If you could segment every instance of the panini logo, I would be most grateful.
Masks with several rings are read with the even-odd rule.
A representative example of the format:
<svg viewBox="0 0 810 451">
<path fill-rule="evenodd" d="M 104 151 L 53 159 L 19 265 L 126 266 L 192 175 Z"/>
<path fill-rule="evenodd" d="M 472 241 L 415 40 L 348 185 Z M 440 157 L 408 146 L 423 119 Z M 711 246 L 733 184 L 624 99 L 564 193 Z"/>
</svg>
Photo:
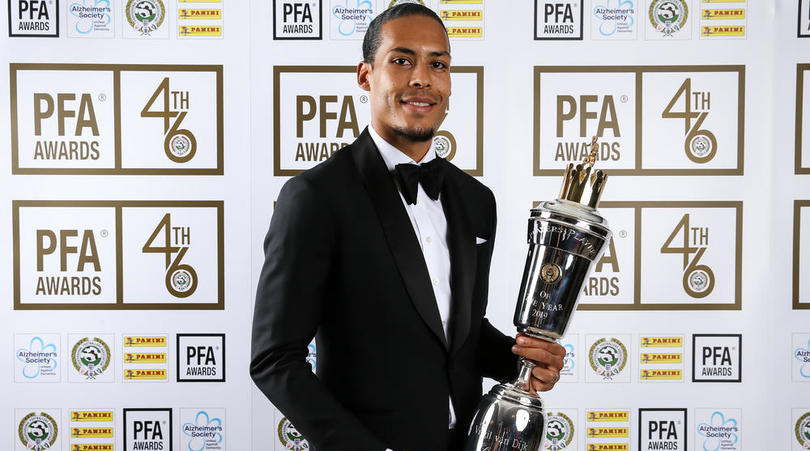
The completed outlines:
<svg viewBox="0 0 810 451">
<path fill-rule="evenodd" d="M 274 176 L 295 176 L 323 161 L 358 137 L 370 118 L 367 93 L 357 86 L 355 66 L 274 66 Z M 473 176 L 483 175 L 483 67 L 452 67 L 450 75 L 454 92 L 450 98 L 446 115 L 434 137 L 433 147 L 439 155 Z M 295 114 L 282 114 L 288 111 Z"/>
<path fill-rule="evenodd" d="M 174 174 L 223 175 L 223 159 L 222 66 L 181 65 L 107 65 L 62 64 L 10 64 L 12 174 L 136 174 L 143 175 Z"/>
<path fill-rule="evenodd" d="M 591 422 L 625 422 L 629 421 L 629 411 L 589 411 L 587 415 L 587 420 Z"/>
<path fill-rule="evenodd" d="M 608 202 L 600 203 L 600 210 L 610 222 L 615 232 L 606 252 L 597 262 L 584 287 L 584 295 L 579 306 L 580 310 L 653 310 L 657 309 L 690 310 L 739 310 L 741 305 L 742 261 L 742 202 L 711 201 L 637 202 Z M 642 336 L 641 347 L 677 347 L 683 345 L 676 340 L 671 343 L 645 343 Z M 655 272 L 642 270 L 651 267 L 657 268 Z"/>
<path fill-rule="evenodd" d="M 454 38 L 479 38 L 483 36 L 483 27 L 452 27 L 447 27 L 447 32 L 449 37 Z"/>
<path fill-rule="evenodd" d="M 641 363 L 682 363 L 682 353 L 641 353 Z"/>
<path fill-rule="evenodd" d="M 217 25 L 193 26 L 181 25 L 179 28 L 179 36 L 196 36 L 217 37 L 222 36 L 222 27 Z"/>
<path fill-rule="evenodd" d="M 166 353 L 125 353 L 125 363 L 166 363 Z"/>
<path fill-rule="evenodd" d="M 738 9 L 704 9 L 703 11 L 702 18 L 706 20 L 733 19 L 745 19 L 746 15 L 746 11 L 743 7 Z"/>
<path fill-rule="evenodd" d="M 224 259 L 223 202 L 217 201 L 12 201 L 14 252 L 14 293 L 15 309 L 222 309 L 224 305 Z"/>
<path fill-rule="evenodd" d="M 737 37 L 745 36 L 745 26 L 702 26 L 701 29 L 701 35 L 705 37 L 714 36 L 739 36 Z"/>
<path fill-rule="evenodd" d="M 167 340 L 165 336 L 126 336 L 124 339 L 124 346 L 129 347 L 165 347 L 167 344 Z"/>
<path fill-rule="evenodd" d="M 127 380 L 160 380 L 167 379 L 167 371 L 163 369 L 137 370 L 129 369 L 125 371 L 124 378 Z"/>
<path fill-rule="evenodd" d="M 618 438 L 629 437 L 629 428 L 625 427 L 588 427 L 587 430 L 587 438 Z"/>
<path fill-rule="evenodd" d="M 642 380 L 682 380 L 682 372 L 680 369 L 672 370 L 652 370 L 642 369 L 640 376 Z M 659 362 L 662 363 L 667 363 L 665 362 Z"/>
<path fill-rule="evenodd" d="M 179 19 L 205 19 L 218 20 L 222 18 L 222 9 L 192 9 L 180 8 L 178 12 Z"/>
<path fill-rule="evenodd" d="M 71 428 L 71 438 L 113 438 L 113 429 L 110 427 L 83 427 L 77 428 L 73 427 L 75 428 Z"/>
<path fill-rule="evenodd" d="M 440 14 L 441 20 L 460 21 L 478 21 L 482 20 L 483 15 L 483 11 L 479 10 L 442 10 Z"/>
<path fill-rule="evenodd" d="M 579 162 L 590 152 L 590 136 L 600 137 L 597 157 L 601 168 L 613 175 L 743 175 L 745 78 L 745 66 L 635 66 L 593 67 L 537 66 L 535 70 L 534 109 L 534 176 L 558 176 L 567 164 Z"/>
<path fill-rule="evenodd" d="M 70 422 L 109 422 L 113 421 L 113 411 L 71 411 L 70 416 Z"/>
<path fill-rule="evenodd" d="M 72 444 L 70 449 L 73 451 L 114 451 L 114 444 Z"/>
<path fill-rule="evenodd" d="M 683 343 L 683 337 L 641 337 L 641 347 L 682 347 Z"/>
<path fill-rule="evenodd" d="M 587 451 L 625 451 L 629 450 L 628 444 L 622 443 L 618 443 L 616 444 L 588 444 Z"/>
</svg>

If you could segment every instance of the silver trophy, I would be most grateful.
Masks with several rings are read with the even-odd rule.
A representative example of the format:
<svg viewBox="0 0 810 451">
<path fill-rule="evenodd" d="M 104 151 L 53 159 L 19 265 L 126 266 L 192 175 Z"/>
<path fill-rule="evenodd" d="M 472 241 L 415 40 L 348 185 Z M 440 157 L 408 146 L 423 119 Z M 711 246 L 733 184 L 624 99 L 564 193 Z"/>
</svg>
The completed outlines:
<svg viewBox="0 0 810 451">
<path fill-rule="evenodd" d="M 542 202 L 531 210 L 528 225 L 528 238 L 529 248 L 514 319 L 518 331 L 530 336 L 551 341 L 555 341 L 563 336 L 577 307 L 584 283 L 595 263 L 601 256 L 611 236 L 607 221 L 596 209 L 607 178 L 602 170 L 593 170 L 598 147 L 594 136 L 590 154 L 582 164 L 569 164 L 559 198 L 553 201 Z M 542 399 L 530 387 L 531 371 L 534 364 L 521 357 L 518 377 L 514 382 L 496 385 L 481 401 L 471 423 L 464 451 L 538 451 L 543 446 L 546 429 L 546 421 Z M 556 444 L 552 443 L 550 449 L 557 450 Z"/>
</svg>

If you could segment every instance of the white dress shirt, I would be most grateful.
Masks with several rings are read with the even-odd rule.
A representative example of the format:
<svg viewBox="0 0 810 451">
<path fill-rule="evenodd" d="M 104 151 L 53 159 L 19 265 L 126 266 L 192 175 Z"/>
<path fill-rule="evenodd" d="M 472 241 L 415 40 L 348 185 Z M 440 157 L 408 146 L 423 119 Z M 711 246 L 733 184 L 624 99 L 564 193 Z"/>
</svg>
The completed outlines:
<svg viewBox="0 0 810 451">
<path fill-rule="evenodd" d="M 449 325 L 451 306 L 451 291 L 450 282 L 451 270 L 450 255 L 447 240 L 447 223 L 441 201 L 441 194 L 435 202 L 426 194 L 420 182 L 417 189 L 416 204 L 408 204 L 400 189 L 399 194 L 414 230 L 422 251 L 431 281 L 446 339 L 450 342 Z M 431 148 L 420 162 L 416 162 L 386 141 L 369 125 L 368 130 L 384 161 L 389 172 L 395 171 L 395 166 L 399 164 L 419 164 L 426 163 L 436 158 L 435 151 Z M 456 420 L 452 402 L 450 401 L 449 429 L 455 427 Z M 394 182 L 398 185 L 396 177 Z"/>
</svg>

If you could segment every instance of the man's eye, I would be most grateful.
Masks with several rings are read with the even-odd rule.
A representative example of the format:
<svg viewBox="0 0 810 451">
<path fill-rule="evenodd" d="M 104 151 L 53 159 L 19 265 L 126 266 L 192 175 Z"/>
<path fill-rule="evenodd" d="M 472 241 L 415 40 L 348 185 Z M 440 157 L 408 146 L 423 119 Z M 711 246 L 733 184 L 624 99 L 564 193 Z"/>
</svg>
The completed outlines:
<svg viewBox="0 0 810 451">
<path fill-rule="evenodd" d="M 447 68 L 447 65 L 444 63 L 440 61 L 436 61 L 432 63 L 432 66 L 437 69 L 443 69 Z"/>
<path fill-rule="evenodd" d="M 399 65 L 405 65 L 410 63 L 410 61 L 405 58 L 397 58 L 393 60 L 393 63 Z"/>
</svg>

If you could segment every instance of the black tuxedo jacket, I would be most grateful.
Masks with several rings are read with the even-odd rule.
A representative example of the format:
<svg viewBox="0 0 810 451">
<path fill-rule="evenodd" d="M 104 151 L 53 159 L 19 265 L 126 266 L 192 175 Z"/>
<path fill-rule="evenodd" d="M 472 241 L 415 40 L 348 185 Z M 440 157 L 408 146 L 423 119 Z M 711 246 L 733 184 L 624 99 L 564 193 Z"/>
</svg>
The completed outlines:
<svg viewBox="0 0 810 451">
<path fill-rule="evenodd" d="M 466 430 L 482 393 L 482 375 L 502 381 L 515 375 L 517 358 L 509 351 L 515 340 L 502 334 L 485 319 L 490 261 L 496 223 L 495 201 L 490 189 L 446 161 L 445 183 L 441 198 L 448 225 L 448 242 L 451 259 L 451 339 L 445 338 L 423 254 L 396 187 L 367 129 L 356 140 L 321 164 L 288 181 L 281 190 L 264 245 L 266 259 L 259 278 L 253 322 L 251 376 L 261 390 L 318 451 L 381 451 L 385 450 L 436 451 L 445 449 L 449 414 L 448 395 L 452 396 L 458 427 Z M 307 346 L 315 335 L 317 350 L 317 377 L 306 362 Z M 476 237 L 487 239 L 486 243 L 476 245 Z"/>
</svg>

